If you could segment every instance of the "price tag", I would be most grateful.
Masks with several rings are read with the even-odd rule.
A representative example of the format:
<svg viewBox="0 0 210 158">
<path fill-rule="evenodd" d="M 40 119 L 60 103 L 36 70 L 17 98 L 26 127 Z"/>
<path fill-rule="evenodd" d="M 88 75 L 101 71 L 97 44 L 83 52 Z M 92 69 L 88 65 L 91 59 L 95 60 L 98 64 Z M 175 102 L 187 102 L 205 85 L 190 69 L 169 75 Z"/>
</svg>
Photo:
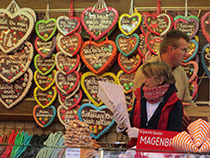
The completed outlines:
<svg viewBox="0 0 210 158">
<path fill-rule="evenodd" d="M 66 157 L 64 158 L 80 158 L 80 150 L 81 152 L 80 148 L 66 148 Z"/>
</svg>

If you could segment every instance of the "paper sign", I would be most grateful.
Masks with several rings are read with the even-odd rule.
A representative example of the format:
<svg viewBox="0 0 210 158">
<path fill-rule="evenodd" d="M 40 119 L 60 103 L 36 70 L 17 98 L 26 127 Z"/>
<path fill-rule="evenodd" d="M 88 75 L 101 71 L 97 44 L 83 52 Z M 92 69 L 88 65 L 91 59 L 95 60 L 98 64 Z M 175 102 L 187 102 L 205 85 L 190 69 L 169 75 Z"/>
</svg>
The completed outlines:
<svg viewBox="0 0 210 158">
<path fill-rule="evenodd" d="M 174 136 L 176 136 L 179 132 L 166 131 L 160 130 L 141 129 L 140 129 L 137 141 L 137 147 L 135 148 L 142 150 L 151 150 L 156 151 L 154 150 L 163 151 L 176 151 L 176 149 L 175 149 L 171 146 L 171 142 Z"/>
<path fill-rule="evenodd" d="M 66 148 L 66 154 L 65 158 L 80 158 L 80 150 L 81 152 L 80 148 Z"/>
</svg>

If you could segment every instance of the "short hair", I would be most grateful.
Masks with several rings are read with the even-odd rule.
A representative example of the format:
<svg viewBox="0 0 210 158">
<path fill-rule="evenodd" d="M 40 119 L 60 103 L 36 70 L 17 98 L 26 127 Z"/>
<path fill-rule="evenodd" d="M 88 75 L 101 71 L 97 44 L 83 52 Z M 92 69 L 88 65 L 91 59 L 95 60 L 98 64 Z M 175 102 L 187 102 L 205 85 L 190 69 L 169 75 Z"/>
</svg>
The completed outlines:
<svg viewBox="0 0 210 158">
<path fill-rule="evenodd" d="M 163 84 L 166 83 L 171 84 L 175 83 L 175 79 L 172 73 L 172 70 L 170 66 L 166 63 L 162 61 L 157 61 L 155 62 L 149 62 L 145 63 L 142 67 L 142 71 L 143 73 L 146 77 L 150 77 L 153 76 L 156 83 L 160 81 L 161 77 L 164 77 Z"/>
<path fill-rule="evenodd" d="M 165 35 L 160 47 L 160 54 L 166 53 L 167 52 L 167 48 L 170 46 L 176 46 L 178 45 L 178 41 L 180 38 L 184 38 L 183 39 L 187 41 L 185 42 L 189 42 L 190 40 L 189 36 L 183 32 L 177 29 L 174 29 L 170 31 Z"/>
</svg>

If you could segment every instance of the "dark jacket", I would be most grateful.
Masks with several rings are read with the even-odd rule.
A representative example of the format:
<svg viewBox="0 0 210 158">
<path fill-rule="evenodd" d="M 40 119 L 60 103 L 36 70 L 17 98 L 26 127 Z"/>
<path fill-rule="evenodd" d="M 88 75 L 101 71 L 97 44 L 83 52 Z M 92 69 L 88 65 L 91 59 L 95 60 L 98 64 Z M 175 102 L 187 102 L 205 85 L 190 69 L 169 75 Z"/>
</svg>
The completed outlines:
<svg viewBox="0 0 210 158">
<path fill-rule="evenodd" d="M 130 114 L 130 117 L 131 127 L 133 127 L 149 129 L 166 130 L 171 131 L 178 131 L 178 132 L 182 131 L 183 110 L 183 108 L 181 100 L 177 97 L 176 92 L 177 90 L 174 84 L 170 86 L 168 91 L 167 91 L 158 107 L 149 121 L 147 121 L 146 100 L 144 96 L 142 88 L 144 86 L 143 84 L 141 88 L 137 88 L 135 92 L 136 98 L 134 104 L 134 106 Z M 131 147 L 136 145 L 136 143 L 137 139 L 132 138 L 134 139 L 131 139 L 127 147 Z"/>
</svg>

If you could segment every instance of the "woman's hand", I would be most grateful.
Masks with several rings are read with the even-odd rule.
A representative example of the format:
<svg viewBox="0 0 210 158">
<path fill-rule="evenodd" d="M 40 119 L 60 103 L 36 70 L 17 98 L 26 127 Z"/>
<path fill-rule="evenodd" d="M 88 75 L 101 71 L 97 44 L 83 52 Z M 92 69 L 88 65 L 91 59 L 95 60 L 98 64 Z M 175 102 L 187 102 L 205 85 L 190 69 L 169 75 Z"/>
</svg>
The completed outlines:
<svg viewBox="0 0 210 158">
<path fill-rule="evenodd" d="M 126 131 L 130 139 L 131 138 L 138 138 L 139 130 L 138 128 L 134 127 L 127 129 Z"/>
</svg>

